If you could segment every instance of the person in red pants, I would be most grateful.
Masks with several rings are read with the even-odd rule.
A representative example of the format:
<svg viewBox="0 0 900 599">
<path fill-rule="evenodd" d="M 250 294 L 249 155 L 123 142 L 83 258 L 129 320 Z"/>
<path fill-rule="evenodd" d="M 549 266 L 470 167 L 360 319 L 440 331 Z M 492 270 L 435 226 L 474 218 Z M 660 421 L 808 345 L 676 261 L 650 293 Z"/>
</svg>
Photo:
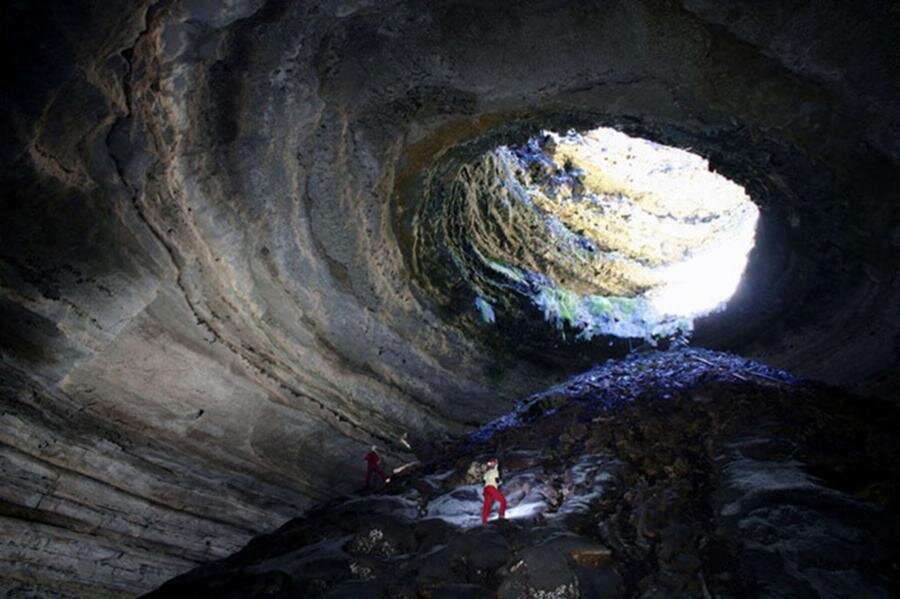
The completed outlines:
<svg viewBox="0 0 900 599">
<path fill-rule="evenodd" d="M 366 454 L 364 459 L 367 463 L 366 479 L 366 488 L 370 488 L 372 479 L 375 475 L 381 478 L 382 484 L 386 484 L 389 480 L 384 471 L 380 466 L 381 459 L 377 452 L 377 446 L 373 445 L 370 452 Z"/>
<path fill-rule="evenodd" d="M 482 524 L 487 523 L 494 501 L 499 501 L 499 518 L 505 518 L 506 505 L 506 497 L 498 490 L 501 482 L 499 473 L 498 460 L 492 457 L 486 464 L 488 468 L 483 477 L 485 485 L 483 490 L 484 502 L 482 512 Z"/>
</svg>

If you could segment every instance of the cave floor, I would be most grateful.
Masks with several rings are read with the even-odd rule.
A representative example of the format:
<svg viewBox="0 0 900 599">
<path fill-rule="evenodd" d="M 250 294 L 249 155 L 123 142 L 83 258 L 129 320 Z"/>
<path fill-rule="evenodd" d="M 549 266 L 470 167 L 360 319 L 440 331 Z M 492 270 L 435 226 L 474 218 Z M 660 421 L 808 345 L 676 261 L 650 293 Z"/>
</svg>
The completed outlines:
<svg viewBox="0 0 900 599">
<path fill-rule="evenodd" d="M 522 402 L 514 412 L 469 436 L 420 450 L 422 461 L 396 475 L 384 489 L 337 498 L 256 539 L 232 557 L 198 568 L 173 580 L 148 596 L 161 597 L 214 594 L 221 597 L 280 596 L 375 597 L 582 597 L 895 596 L 900 591 L 898 493 L 900 462 L 895 435 L 900 418 L 895 404 L 851 396 L 841 390 L 807 382 L 732 355 L 699 350 L 648 353 L 609 363 Z M 480 526 L 480 465 L 490 456 L 499 457 L 508 506 L 507 519 Z"/>
</svg>

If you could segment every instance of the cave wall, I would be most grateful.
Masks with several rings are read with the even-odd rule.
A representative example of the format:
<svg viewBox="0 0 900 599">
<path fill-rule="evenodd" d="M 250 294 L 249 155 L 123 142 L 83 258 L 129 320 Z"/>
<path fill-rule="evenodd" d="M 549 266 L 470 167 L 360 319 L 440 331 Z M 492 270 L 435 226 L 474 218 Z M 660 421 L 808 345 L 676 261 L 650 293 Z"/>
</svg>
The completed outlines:
<svg viewBox="0 0 900 599">
<path fill-rule="evenodd" d="M 699 324 L 697 344 L 731 349 L 804 375 L 886 396 L 898 388 L 900 222 L 897 213 L 900 111 L 898 88 L 897 11 L 878 1 L 840 8 L 826 2 L 553 2 L 319 2 L 164 0 L 144 3 L 14 2 L 7 7 L 6 53 L 18 57 L 4 84 L 0 275 L 3 487 L 0 588 L 52 587 L 71 594 L 124 594 L 149 589 L 192 564 L 223 555 L 316 500 L 357 487 L 363 449 L 377 442 L 393 464 L 412 457 L 398 441 L 457 432 L 504 412 L 516 398 L 568 374 L 558 365 L 533 361 L 533 355 L 559 350 L 558 335 L 498 356 L 473 333 L 443 319 L 434 302 L 410 277 L 395 222 L 409 179 L 436 162 L 445 149 L 504 129 L 521 132 L 546 121 L 607 123 L 706 155 L 716 169 L 746 186 L 763 211 L 759 242 L 745 281 L 728 310 Z M 562 348 L 589 361 L 605 358 L 601 347 Z"/>
</svg>

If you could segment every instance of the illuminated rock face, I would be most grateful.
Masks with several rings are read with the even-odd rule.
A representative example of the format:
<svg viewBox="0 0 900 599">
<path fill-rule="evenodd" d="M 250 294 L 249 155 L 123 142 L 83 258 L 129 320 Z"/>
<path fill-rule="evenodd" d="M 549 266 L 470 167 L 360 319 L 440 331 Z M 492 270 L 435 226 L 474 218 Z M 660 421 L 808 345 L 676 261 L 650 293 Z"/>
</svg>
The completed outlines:
<svg viewBox="0 0 900 599">
<path fill-rule="evenodd" d="M 581 134 L 572 131 L 564 137 L 547 131 L 520 147 L 503 146 L 455 169 L 436 169 L 449 175 L 449 181 L 433 181 L 411 220 L 412 251 L 427 290 L 429 274 L 439 269 L 438 286 L 449 279 L 444 271 L 456 272 L 469 288 L 458 290 L 458 282 L 450 277 L 456 295 L 470 293 L 484 323 L 521 320 L 535 318 L 528 311 L 517 308 L 517 295 L 529 299 L 558 330 L 573 331 L 579 341 L 602 335 L 641 339 L 655 344 L 659 337 L 691 333 L 694 318 L 721 308 L 736 289 L 753 245 L 758 211 L 741 187 L 710 171 L 706 160 L 692 153 L 633 137 L 605 127 Z M 445 269 L 428 268 L 429 262 L 444 263 Z"/>
<path fill-rule="evenodd" d="M 528 297 L 517 317 L 476 298 L 439 257 L 420 263 L 412 260 L 411 209 L 445 170 L 502 146 L 520 147 L 542 129 L 587 131 L 603 126 L 698 154 L 748 193 L 761 210 L 757 238 L 743 282 L 725 310 L 695 322 L 695 344 L 731 349 L 796 372 L 884 395 L 899 387 L 896 199 L 898 146 L 896 15 L 884 7 L 767 6 L 711 3 L 598 5 L 552 2 L 438 3 L 298 2 L 164 2 L 81 4 L 70 2 L 13 3 L 4 54 L 17 57 L 3 92 L 0 326 L 2 426 L 4 531 L 2 578 L 22 584 L 88 594 L 145 590 L 194 563 L 224 554 L 318 499 L 355 487 L 365 447 L 378 442 L 391 460 L 410 458 L 396 438 L 407 430 L 414 439 L 461 431 L 503 413 L 516 397 L 628 348 L 625 340 L 563 338 Z"/>
</svg>

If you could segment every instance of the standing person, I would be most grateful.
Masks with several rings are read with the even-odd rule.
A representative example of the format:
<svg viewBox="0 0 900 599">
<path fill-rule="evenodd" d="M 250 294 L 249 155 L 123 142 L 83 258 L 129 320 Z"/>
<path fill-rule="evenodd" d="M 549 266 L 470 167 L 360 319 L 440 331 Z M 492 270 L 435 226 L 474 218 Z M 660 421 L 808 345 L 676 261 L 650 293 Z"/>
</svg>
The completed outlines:
<svg viewBox="0 0 900 599">
<path fill-rule="evenodd" d="M 499 491 L 499 486 L 501 482 L 497 458 L 491 458 L 486 464 L 488 469 L 484 474 L 483 479 L 485 484 L 483 489 L 484 501 L 482 513 L 482 524 L 487 523 L 494 501 L 499 501 L 499 519 L 505 518 L 506 505 L 506 497 Z"/>
<path fill-rule="evenodd" d="M 381 459 L 377 452 L 377 446 L 372 445 L 370 452 L 366 454 L 364 459 L 367 463 L 366 482 L 366 488 L 370 488 L 373 475 L 378 475 L 381 479 L 383 484 L 387 484 L 388 480 L 384 471 L 380 466 Z"/>
</svg>

